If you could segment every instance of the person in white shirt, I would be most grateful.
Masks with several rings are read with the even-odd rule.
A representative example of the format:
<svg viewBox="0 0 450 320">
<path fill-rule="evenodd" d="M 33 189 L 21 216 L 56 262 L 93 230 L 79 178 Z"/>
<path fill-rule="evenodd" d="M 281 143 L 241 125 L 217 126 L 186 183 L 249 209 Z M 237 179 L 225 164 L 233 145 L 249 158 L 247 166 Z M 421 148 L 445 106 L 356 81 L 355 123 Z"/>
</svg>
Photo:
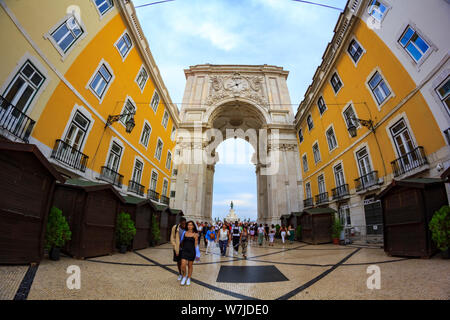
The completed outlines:
<svg viewBox="0 0 450 320">
<path fill-rule="evenodd" d="M 265 229 L 261 223 L 260 226 L 258 228 L 258 243 L 261 247 L 262 245 L 266 231 L 265 233 Z"/>
</svg>

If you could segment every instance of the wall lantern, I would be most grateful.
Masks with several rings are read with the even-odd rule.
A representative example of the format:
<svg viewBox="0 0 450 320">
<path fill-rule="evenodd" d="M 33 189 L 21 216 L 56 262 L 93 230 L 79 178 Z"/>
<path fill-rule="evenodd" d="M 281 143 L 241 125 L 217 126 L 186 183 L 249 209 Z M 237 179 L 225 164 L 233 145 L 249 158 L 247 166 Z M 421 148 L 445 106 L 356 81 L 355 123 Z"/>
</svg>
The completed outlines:
<svg viewBox="0 0 450 320">
<path fill-rule="evenodd" d="M 124 118 L 124 117 L 131 116 L 126 122 L 125 124 L 127 133 L 131 133 L 135 126 L 135 124 L 134 117 L 135 113 L 122 113 L 124 114 L 116 115 L 112 115 L 108 116 L 108 118 L 105 128 L 113 123 L 118 121 Z"/>
</svg>

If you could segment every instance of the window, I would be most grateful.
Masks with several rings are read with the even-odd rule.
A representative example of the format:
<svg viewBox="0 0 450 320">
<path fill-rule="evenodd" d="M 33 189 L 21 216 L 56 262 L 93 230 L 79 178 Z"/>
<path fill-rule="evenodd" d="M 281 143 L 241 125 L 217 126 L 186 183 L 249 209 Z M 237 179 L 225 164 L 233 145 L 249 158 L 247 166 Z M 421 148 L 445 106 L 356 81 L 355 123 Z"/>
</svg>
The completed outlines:
<svg viewBox="0 0 450 320">
<path fill-rule="evenodd" d="M 168 180 L 164 179 L 163 181 L 162 194 L 163 196 L 167 196 L 168 188 Z"/>
<path fill-rule="evenodd" d="M 165 110 L 162 121 L 162 124 L 164 128 L 167 128 L 168 121 L 169 119 L 169 115 L 167 111 L 168 110 Z"/>
<path fill-rule="evenodd" d="M 347 226 L 351 226 L 350 209 L 349 205 L 347 204 L 345 205 L 340 205 L 338 211 L 340 220 L 342 225 Z"/>
<path fill-rule="evenodd" d="M 312 148 L 313 150 L 313 152 L 315 163 L 317 163 L 321 160 L 319 148 L 318 143 L 315 143 Z"/>
<path fill-rule="evenodd" d="M 358 62 L 362 55 L 364 51 L 360 44 L 354 39 L 350 42 L 350 44 L 348 48 L 348 52 L 355 63 L 359 63 Z"/>
<path fill-rule="evenodd" d="M 102 15 L 103 15 L 108 11 L 114 6 L 113 1 L 114 0 L 94 0 L 96 6 L 101 16 Z"/>
<path fill-rule="evenodd" d="M 158 173 L 156 171 L 152 171 L 151 179 L 150 184 L 150 190 L 156 191 L 158 178 Z"/>
<path fill-rule="evenodd" d="M 399 41 L 402 46 L 417 63 L 427 52 L 430 48 L 430 45 L 410 26 L 408 26 Z"/>
<path fill-rule="evenodd" d="M 412 139 L 408 129 L 403 118 L 401 120 L 391 127 L 391 131 L 398 153 L 399 157 L 401 157 L 412 152 L 415 148 L 415 145 Z M 408 162 L 408 157 L 403 157 L 404 162 Z"/>
<path fill-rule="evenodd" d="M 171 159 L 172 155 L 170 151 L 169 150 L 167 154 L 166 167 L 169 171 L 171 167 Z"/>
<path fill-rule="evenodd" d="M 304 139 L 302 131 L 302 129 L 300 128 L 298 133 L 299 137 L 300 144 L 301 143 L 302 143 Z"/>
<path fill-rule="evenodd" d="M 322 175 L 318 176 L 318 184 L 319 194 L 322 194 L 326 192 L 325 182 L 323 173 Z"/>
<path fill-rule="evenodd" d="M 8 113 L 15 117 L 16 115 L 12 112 L 11 108 L 15 108 L 25 113 L 38 91 L 41 87 L 45 80 L 45 78 L 34 66 L 28 59 L 10 83 L 3 95 L 3 96 L 12 106 L 7 107 L 6 105 L 0 108 L 0 114 L 2 121 L 5 120 L 4 114 Z M 5 121 L 9 121 L 9 118 Z"/>
<path fill-rule="evenodd" d="M 331 78 L 331 84 L 333 88 L 335 94 L 337 94 L 338 93 L 342 86 L 342 82 L 339 77 L 337 73 L 335 72 L 334 72 Z"/>
<path fill-rule="evenodd" d="M 307 120 L 308 128 L 310 132 L 314 127 L 313 120 L 312 121 L 312 116 L 310 115 L 308 115 Z"/>
<path fill-rule="evenodd" d="M 128 98 L 127 100 L 124 107 L 122 114 L 127 114 L 127 115 L 122 117 L 120 121 L 125 125 L 126 125 L 127 121 L 129 121 L 133 116 L 136 112 L 136 108 L 133 104 Z"/>
<path fill-rule="evenodd" d="M 90 122 L 87 118 L 77 111 L 74 116 L 71 123 L 68 131 L 64 140 L 66 144 L 70 145 L 72 147 L 77 150 L 80 150 L 87 132 Z"/>
<path fill-rule="evenodd" d="M 136 159 L 134 168 L 132 178 L 131 180 L 134 182 L 140 183 L 143 169 L 143 163 L 140 161 Z"/>
<path fill-rule="evenodd" d="M 173 124 L 171 135 L 171 140 L 174 141 L 175 139 L 176 133 L 176 129 L 174 125 Z"/>
<path fill-rule="evenodd" d="M 146 147 L 148 146 L 149 139 L 151 134 L 151 128 L 149 124 L 148 123 L 144 123 L 144 125 L 142 133 L 140 142 Z"/>
<path fill-rule="evenodd" d="M 154 111 L 155 112 L 156 112 L 159 104 L 159 99 L 160 101 L 159 95 L 155 89 L 155 91 L 151 101 L 151 106 Z"/>
<path fill-rule="evenodd" d="M 317 103 L 320 114 L 322 115 L 327 109 L 325 102 L 322 96 L 318 99 L 318 103 Z"/>
<path fill-rule="evenodd" d="M 371 90 L 377 101 L 378 105 L 381 105 L 391 94 L 391 92 L 387 85 L 385 81 L 382 77 L 379 72 L 376 72 L 373 77 L 369 80 L 369 86 Z"/>
<path fill-rule="evenodd" d="M 156 159 L 161 160 L 161 156 L 163 147 L 163 143 L 161 139 L 158 138 L 158 141 L 155 153 L 155 158 L 158 158 Z"/>
<path fill-rule="evenodd" d="M 342 164 L 339 164 L 334 167 L 334 172 L 336 184 L 336 187 L 339 187 L 345 185 L 345 180 L 343 171 Z"/>
<path fill-rule="evenodd" d="M 337 141 L 335 136 L 334 131 L 332 127 L 330 127 L 326 132 L 327 142 L 328 140 L 329 149 L 330 151 L 336 148 L 337 146 Z"/>
<path fill-rule="evenodd" d="M 439 96 L 439 97 L 446 108 L 447 111 L 450 115 L 450 75 L 436 90 Z"/>
<path fill-rule="evenodd" d="M 122 152 L 122 147 L 120 146 L 115 142 L 113 142 L 108 159 L 107 163 L 107 167 L 111 170 L 117 172 L 119 167 L 120 160 Z"/>
<path fill-rule="evenodd" d="M 371 164 L 370 165 L 369 155 L 367 151 L 366 147 L 364 147 L 356 153 L 359 168 L 361 176 L 362 177 L 366 178 L 372 171 Z"/>
<path fill-rule="evenodd" d="M 344 110 L 343 114 L 348 128 L 353 125 L 353 126 L 358 127 L 359 125 L 353 108 L 352 105 L 350 105 Z"/>
<path fill-rule="evenodd" d="M 303 168 L 304 172 L 307 172 L 309 170 L 308 165 L 307 159 L 307 155 L 305 155 L 307 154 L 303 155 L 302 159 L 303 163 Z"/>
<path fill-rule="evenodd" d="M 125 58 L 132 47 L 132 43 L 130 38 L 128 34 L 126 33 L 124 33 L 121 37 L 116 44 L 116 46 L 122 57 L 123 58 Z"/>
<path fill-rule="evenodd" d="M 81 36 L 84 32 L 76 18 L 74 16 L 70 16 L 67 20 L 62 23 L 56 30 L 51 33 L 51 36 L 58 47 L 61 49 L 62 53 L 66 53 L 70 48 Z"/>
<path fill-rule="evenodd" d="M 311 187 L 311 185 L 309 181 L 308 183 L 306 183 L 305 187 L 306 199 L 308 199 L 312 198 Z"/>
<path fill-rule="evenodd" d="M 92 80 L 90 84 L 90 88 L 94 91 L 97 96 L 97 97 L 102 98 L 104 93 L 106 90 L 111 81 L 112 77 L 111 73 L 104 64 L 101 64 L 100 68 L 98 70 Z"/>
<path fill-rule="evenodd" d="M 136 82 L 141 90 L 143 90 L 145 86 L 148 79 L 148 74 L 145 68 L 143 66 L 140 70 L 136 79 Z"/>
<path fill-rule="evenodd" d="M 369 6 L 369 15 L 376 19 L 377 21 L 381 22 L 386 13 L 388 8 L 380 1 L 374 0 L 372 0 Z"/>
</svg>

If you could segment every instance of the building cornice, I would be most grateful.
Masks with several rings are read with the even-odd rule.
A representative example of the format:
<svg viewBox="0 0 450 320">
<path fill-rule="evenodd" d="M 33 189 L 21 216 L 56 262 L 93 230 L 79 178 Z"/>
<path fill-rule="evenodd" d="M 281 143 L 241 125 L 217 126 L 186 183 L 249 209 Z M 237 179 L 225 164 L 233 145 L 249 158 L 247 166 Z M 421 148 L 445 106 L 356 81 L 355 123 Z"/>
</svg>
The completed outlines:
<svg viewBox="0 0 450 320">
<path fill-rule="evenodd" d="M 189 69 L 185 69 L 184 71 L 186 78 L 190 75 L 198 73 L 202 73 L 206 74 L 213 73 L 224 73 L 237 72 L 246 73 L 269 74 L 273 74 L 280 75 L 286 79 L 289 75 L 289 71 L 285 70 L 281 67 L 266 64 L 262 65 L 223 65 L 203 64 L 199 64 L 201 65 L 190 66 Z"/>
</svg>

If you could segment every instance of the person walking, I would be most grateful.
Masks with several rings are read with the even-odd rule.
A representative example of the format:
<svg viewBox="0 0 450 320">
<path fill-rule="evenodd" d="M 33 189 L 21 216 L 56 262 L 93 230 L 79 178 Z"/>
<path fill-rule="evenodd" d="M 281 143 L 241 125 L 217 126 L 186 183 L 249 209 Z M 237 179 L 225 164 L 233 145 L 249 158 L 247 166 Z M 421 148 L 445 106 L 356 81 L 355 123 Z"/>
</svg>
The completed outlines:
<svg viewBox="0 0 450 320">
<path fill-rule="evenodd" d="M 286 231 L 286 227 L 283 225 L 280 230 L 280 233 L 282 240 L 283 245 L 285 243 Z"/>
<path fill-rule="evenodd" d="M 207 242 L 206 235 L 208 231 L 209 231 L 211 226 L 207 223 L 209 222 L 205 222 L 203 228 L 203 230 L 202 237 L 206 248 L 208 243 Z"/>
<path fill-rule="evenodd" d="M 244 259 L 247 259 L 247 250 L 249 234 L 249 228 L 247 222 L 243 227 L 241 232 L 240 235 L 239 241 L 240 245 L 242 248 L 242 252 Z"/>
<path fill-rule="evenodd" d="M 226 224 L 224 223 L 219 231 L 218 238 L 221 254 L 221 256 L 226 256 L 227 246 L 228 246 L 228 242 L 231 242 L 231 235 L 229 229 L 228 229 Z"/>
<path fill-rule="evenodd" d="M 274 246 L 274 242 L 275 236 L 276 231 L 274 226 L 272 223 L 269 233 L 269 246 Z"/>
<path fill-rule="evenodd" d="M 182 249 L 180 247 L 180 243 L 183 239 L 185 233 L 186 223 L 186 219 L 183 217 L 180 218 L 180 223 L 172 227 L 170 238 L 170 241 L 173 247 L 173 261 L 177 263 L 178 270 L 179 272 L 178 281 L 182 280 L 181 257 L 181 253 Z"/>
<path fill-rule="evenodd" d="M 261 223 L 260 225 L 257 231 L 258 231 L 258 242 L 259 246 L 263 246 L 262 245 L 264 238 L 265 234 L 265 230 L 263 226 L 262 225 Z"/>
<path fill-rule="evenodd" d="M 201 222 L 197 224 L 197 229 L 199 237 L 200 240 L 202 235 L 203 229 L 203 223 Z M 200 242 L 199 240 L 199 246 L 200 244 L 201 240 Z"/>
<path fill-rule="evenodd" d="M 293 244 L 293 243 L 295 239 L 295 231 L 294 227 L 290 224 L 288 228 L 289 236 L 289 243 L 292 244 Z"/>
<path fill-rule="evenodd" d="M 208 230 L 206 234 L 205 239 L 207 239 L 208 244 L 207 242 L 206 254 L 212 254 L 214 250 L 215 246 L 215 244 L 216 234 L 215 229 L 212 225 L 209 230 Z"/>
<path fill-rule="evenodd" d="M 250 229 L 250 242 L 253 243 L 255 239 L 255 229 L 254 224 L 251 224 Z"/>
<path fill-rule="evenodd" d="M 265 227 L 265 239 L 267 243 L 269 240 L 269 228 L 268 224 L 265 224 L 264 229 Z"/>
<path fill-rule="evenodd" d="M 181 269 L 183 277 L 180 284 L 183 285 L 190 285 L 190 281 L 193 271 L 193 265 L 194 261 L 198 256 L 197 251 L 198 253 L 199 238 L 198 231 L 194 222 L 189 220 L 186 225 L 186 231 L 180 245 L 182 247 L 181 256 Z M 186 275 L 186 265 L 188 269 L 188 273 Z"/>
<path fill-rule="evenodd" d="M 234 255 L 238 255 L 239 246 L 240 242 L 240 238 L 241 230 L 237 220 L 235 222 L 232 227 L 231 234 L 232 232 L 232 237 L 233 253 Z"/>
</svg>

